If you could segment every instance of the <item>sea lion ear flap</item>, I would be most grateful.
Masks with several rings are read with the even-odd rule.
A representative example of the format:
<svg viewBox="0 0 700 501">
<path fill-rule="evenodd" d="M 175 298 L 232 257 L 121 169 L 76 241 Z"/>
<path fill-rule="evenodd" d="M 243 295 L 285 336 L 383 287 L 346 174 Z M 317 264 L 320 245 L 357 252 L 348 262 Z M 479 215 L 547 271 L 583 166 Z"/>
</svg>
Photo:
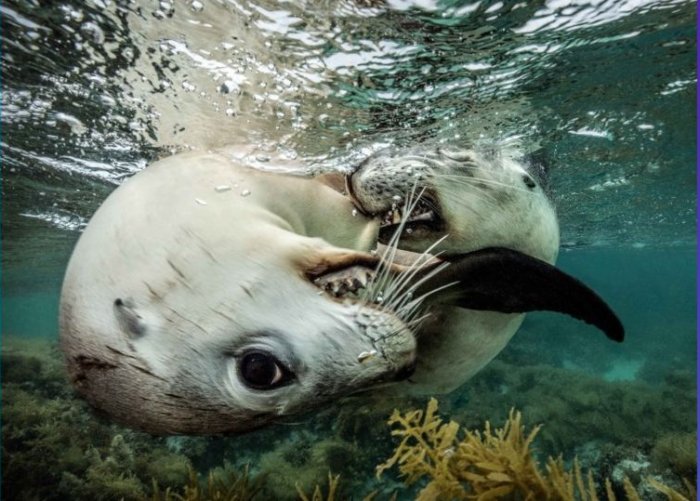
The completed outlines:
<svg viewBox="0 0 700 501">
<path fill-rule="evenodd" d="M 615 313 L 594 291 L 578 280 L 545 262 L 519 252 L 503 248 L 490 248 L 444 258 L 451 264 L 418 286 L 418 294 L 427 293 L 449 284 L 455 284 L 437 293 L 433 298 L 432 302 L 447 303 L 469 309 L 497 311 L 507 313 L 522 313 L 531 311 L 546 310 L 564 313 L 595 326 L 601 330 L 611 339 L 619 342 L 624 339 L 624 328 Z"/>
</svg>

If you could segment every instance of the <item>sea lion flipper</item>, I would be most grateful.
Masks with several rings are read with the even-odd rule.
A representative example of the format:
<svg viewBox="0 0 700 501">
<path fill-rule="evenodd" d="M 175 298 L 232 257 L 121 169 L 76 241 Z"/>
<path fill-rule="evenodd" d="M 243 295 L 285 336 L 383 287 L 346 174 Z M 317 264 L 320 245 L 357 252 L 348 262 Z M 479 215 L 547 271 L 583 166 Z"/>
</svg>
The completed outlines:
<svg viewBox="0 0 700 501">
<path fill-rule="evenodd" d="M 440 293 L 432 301 L 452 304 L 469 309 L 497 311 L 507 313 L 519 313 L 542 310 L 564 313 L 598 327 L 611 339 L 619 342 L 624 339 L 624 328 L 616 315 L 600 296 L 582 282 L 545 262 L 519 252 L 503 248 L 489 248 L 477 251 L 444 258 L 452 264 L 421 285 L 418 292 L 425 293 L 450 283 L 457 283 Z"/>
</svg>

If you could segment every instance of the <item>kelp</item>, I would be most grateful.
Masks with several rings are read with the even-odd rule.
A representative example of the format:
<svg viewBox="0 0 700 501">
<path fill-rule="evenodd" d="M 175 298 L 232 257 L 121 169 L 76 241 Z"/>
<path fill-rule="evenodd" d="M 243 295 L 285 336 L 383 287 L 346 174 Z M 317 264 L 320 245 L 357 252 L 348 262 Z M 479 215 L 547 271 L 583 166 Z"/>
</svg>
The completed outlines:
<svg viewBox="0 0 700 501">
<path fill-rule="evenodd" d="M 189 468 L 189 481 L 182 492 L 175 492 L 168 487 L 162 492 L 157 482 L 153 481 L 153 491 L 150 501 L 251 501 L 257 497 L 263 487 L 264 476 L 250 477 L 248 466 L 245 466 L 241 473 L 234 470 L 228 465 L 210 470 L 204 483 L 200 482 L 199 476 L 193 468 Z"/>
<path fill-rule="evenodd" d="M 410 485 L 422 479 L 428 482 L 417 495 L 417 501 L 460 499 L 483 501 L 505 499 L 573 501 L 598 501 L 598 488 L 590 471 L 585 478 L 578 463 L 575 459 L 571 470 L 567 469 L 561 456 L 555 459 L 549 458 L 543 471 L 533 453 L 532 445 L 540 429 L 537 425 L 527 434 L 521 420 L 521 413 L 511 409 L 509 416 L 503 427 L 494 429 L 487 420 L 483 432 L 463 429 L 454 421 L 445 422 L 438 414 L 438 400 L 430 399 L 425 410 L 414 410 L 403 414 L 395 409 L 388 422 L 393 428 L 391 434 L 401 439 L 392 456 L 376 468 L 377 476 L 397 465 L 406 483 Z M 697 499 L 694 489 L 688 484 L 688 497 L 650 478 L 650 485 L 673 501 L 688 501 Z M 625 497 L 630 501 L 642 499 L 629 479 L 624 479 Z M 608 501 L 617 501 L 609 479 L 604 487 Z"/>
<path fill-rule="evenodd" d="M 602 500 L 667 498 L 676 501 L 697 499 L 694 485 L 679 483 L 682 478 L 694 479 L 696 471 L 694 421 L 694 381 L 684 376 L 652 387 L 632 382 L 611 383 L 553 368 L 511 365 L 495 361 L 464 392 L 452 398 L 451 417 L 462 426 L 439 420 L 437 402 L 414 414 L 395 412 L 394 431 L 403 444 L 403 453 L 393 460 L 414 458 L 412 487 L 399 486 L 390 478 L 370 486 L 367 477 L 375 464 L 392 455 L 389 434 L 381 422 L 390 412 L 390 403 L 345 406 L 339 414 L 334 411 L 314 415 L 314 430 L 279 428 L 227 439 L 183 437 L 164 439 L 128 430 L 95 417 L 67 384 L 61 358 L 52 343 L 5 338 L 3 346 L 2 499 L 89 500 L 112 499 L 236 499 L 236 476 L 227 477 L 220 465 L 230 461 L 236 465 L 255 464 L 253 471 L 267 472 L 254 499 L 300 499 L 295 483 L 313 499 L 347 499 L 346 492 L 357 498 L 374 488 L 374 499 L 385 499 L 393 494 L 405 499 L 430 485 L 445 499 L 453 489 L 455 499 L 475 499 L 475 486 L 498 499 L 527 498 L 522 489 L 537 490 L 537 473 L 556 499 Z M 581 464 L 595 471 L 584 474 L 576 461 L 564 463 L 561 457 L 538 464 L 533 455 L 533 446 L 545 457 L 582 445 Z M 518 412 L 506 417 L 506 402 L 520 406 L 524 416 L 546 424 L 526 432 Z M 325 479 L 329 469 L 342 475 L 331 493 Z M 485 417 L 506 422 L 502 429 L 483 424 Z M 190 470 L 195 466 L 200 473 L 198 477 Z M 424 441 L 423 453 L 416 437 Z M 315 486 L 324 479 L 316 496 Z"/>
<path fill-rule="evenodd" d="M 330 471 L 328 474 L 328 493 L 324 496 L 321 486 L 317 484 L 311 497 L 308 497 L 301 488 L 299 484 L 296 485 L 297 491 L 301 501 L 335 501 L 340 477 L 340 475 L 333 475 Z"/>
</svg>

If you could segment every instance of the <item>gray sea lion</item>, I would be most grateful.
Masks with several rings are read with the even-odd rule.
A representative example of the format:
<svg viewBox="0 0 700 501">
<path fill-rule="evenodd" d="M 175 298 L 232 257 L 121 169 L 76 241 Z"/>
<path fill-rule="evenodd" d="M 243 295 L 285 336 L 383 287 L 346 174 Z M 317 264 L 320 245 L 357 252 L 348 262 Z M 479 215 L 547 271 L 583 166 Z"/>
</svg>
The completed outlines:
<svg viewBox="0 0 700 501">
<path fill-rule="evenodd" d="M 449 290 L 432 300 L 431 316 L 423 325 L 418 337 L 417 368 L 411 378 L 386 390 L 390 393 L 432 394 L 449 392 L 464 383 L 499 353 L 513 336 L 525 318 L 522 312 L 537 310 L 559 311 L 593 324 L 617 341 L 623 338 L 623 326 L 605 303 L 584 285 L 553 267 L 559 248 L 559 227 L 548 189 L 545 165 L 534 156 L 519 156 L 516 150 L 501 148 L 468 149 L 451 147 L 428 147 L 423 145 L 416 148 L 388 148 L 369 158 L 347 180 L 348 190 L 356 205 L 364 214 L 382 219 L 380 238 L 385 244 L 399 230 L 393 245 L 405 251 L 441 253 L 440 258 L 453 263 L 433 286 L 449 283 L 448 275 L 461 282 L 451 295 Z M 410 192 L 417 197 L 410 214 L 401 214 Z M 411 262 L 415 254 L 396 252 L 400 260 Z"/>
</svg>

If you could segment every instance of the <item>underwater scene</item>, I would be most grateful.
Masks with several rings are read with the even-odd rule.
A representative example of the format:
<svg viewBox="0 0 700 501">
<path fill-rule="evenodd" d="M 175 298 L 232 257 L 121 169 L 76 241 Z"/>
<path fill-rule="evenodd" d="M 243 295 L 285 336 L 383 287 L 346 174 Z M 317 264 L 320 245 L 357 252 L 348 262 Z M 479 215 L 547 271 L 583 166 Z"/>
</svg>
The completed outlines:
<svg viewBox="0 0 700 501">
<path fill-rule="evenodd" d="M 696 3 L 688 0 L 503 1 L 409 0 L 65 0 L 8 0 L 0 5 L 2 28 L 2 498 L 10 500 L 451 500 L 697 500 L 696 183 Z M 497 286 L 499 294 L 519 288 L 548 297 L 548 306 L 507 311 L 530 311 L 510 342 L 466 382 L 449 392 L 390 392 L 384 382 L 334 394 L 332 364 L 323 368 L 328 384 L 295 404 L 296 412 L 271 420 L 244 413 L 235 414 L 237 433 L 207 432 L 195 417 L 187 429 L 153 433 L 123 424 L 151 414 L 138 384 L 89 403 L 77 393 L 86 389 L 62 352 L 74 346 L 60 341 L 61 294 L 71 254 L 93 215 L 114 190 L 134 185 L 132 177 L 154 162 L 176 154 L 201 155 L 232 144 L 245 145 L 254 167 L 272 176 L 311 175 L 360 172 L 392 152 L 433 152 L 466 163 L 464 151 L 516 151 L 541 160 L 542 172 L 522 179 L 554 204 L 559 230 L 557 269 L 583 282 L 606 302 L 624 326 L 624 341 L 616 343 L 607 323 L 581 305 L 551 307 L 568 289 L 537 290 L 526 273 Z M 172 218 L 154 218 L 159 206 L 121 206 L 132 222 L 149 221 L 156 238 L 177 220 L 213 205 L 214 192 L 250 203 L 259 192 L 215 183 L 208 197 L 171 210 Z M 281 325 L 302 322 L 311 334 L 322 320 L 279 281 L 269 280 L 274 306 L 242 316 L 260 324 L 279 314 Z M 107 304 L 136 345 L 148 320 L 128 297 Z M 365 213 L 336 220 L 320 199 L 306 199 L 325 229 L 356 226 Z M 494 181 L 475 224 L 498 221 L 504 183 Z M 97 265 L 112 282 L 151 273 L 146 264 Z M 475 358 L 475 353 L 431 353 L 435 360 L 419 361 L 417 379 L 422 367 Z M 224 279 L 198 275 L 191 309 Z M 445 186 L 461 208 L 472 189 L 453 175 Z M 472 249 L 469 238 L 450 265 L 462 271 Z M 122 245 L 117 234 L 91 253 L 103 255 Z M 500 246 L 524 224 L 506 221 L 506 237 L 486 246 Z M 155 352 L 189 348 L 187 340 L 152 347 Z M 144 262 L 161 250 L 134 242 Z M 355 353 L 359 364 L 375 363 L 377 352 Z M 178 377 L 197 378 L 207 367 L 194 365 Z M 405 325 L 419 329 L 431 320 L 409 316 Z M 401 229 L 428 231 L 402 216 Z M 385 175 L 398 180 L 416 163 Z M 98 358 L 81 362 L 88 372 L 101 364 Z M 272 253 L 292 247 L 284 242 L 266 246 Z M 489 295 L 493 311 L 507 312 L 503 304 Z M 366 195 L 350 184 L 354 204 Z M 93 265 L 87 261 L 70 263 L 77 272 Z M 544 224 L 524 233 L 523 240 L 546 229 Z M 101 282 L 90 288 L 85 297 L 100 295 Z M 177 179 L 173 170 L 162 175 L 162 184 Z M 169 265 L 184 280 L 181 261 Z M 456 323 L 447 307 L 443 325 Z M 447 386 L 463 376 L 447 372 Z M 121 415 L 109 402 L 127 403 Z M 476 156 L 489 165 L 502 157 Z M 286 301 L 299 311 L 286 317 Z"/>
</svg>

